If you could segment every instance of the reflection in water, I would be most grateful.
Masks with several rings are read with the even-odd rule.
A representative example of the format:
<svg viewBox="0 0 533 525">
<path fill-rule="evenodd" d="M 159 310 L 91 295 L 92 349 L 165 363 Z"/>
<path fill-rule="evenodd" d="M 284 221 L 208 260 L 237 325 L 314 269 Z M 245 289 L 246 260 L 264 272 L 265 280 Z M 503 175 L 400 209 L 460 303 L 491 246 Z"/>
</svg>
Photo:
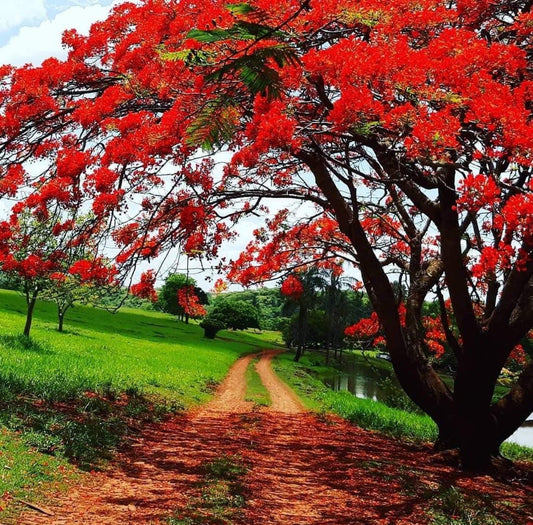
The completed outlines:
<svg viewBox="0 0 533 525">
<path fill-rule="evenodd" d="M 391 383 L 401 390 L 394 375 L 386 371 L 373 369 L 372 367 L 364 365 L 359 365 L 356 367 L 352 367 L 344 372 L 331 376 L 321 378 L 324 383 L 330 388 L 335 391 L 348 391 L 360 398 L 368 399 L 385 402 L 390 392 Z M 521 445 L 533 448 L 533 413 L 528 420 L 507 440 Z M 382 383 L 382 379 L 390 378 L 387 387 L 389 390 L 384 389 Z"/>
<path fill-rule="evenodd" d="M 530 419 L 523 424 L 513 435 L 506 440 L 520 445 L 529 447 L 533 448 L 533 419 Z M 532 415 L 529 417 L 533 417 L 533 413 Z"/>
<path fill-rule="evenodd" d="M 356 397 L 381 401 L 380 396 L 378 398 L 379 390 L 378 382 L 374 379 L 360 375 L 352 374 L 351 375 L 343 374 L 324 379 L 324 381 L 327 386 L 335 391 L 347 391 L 353 393 Z"/>
</svg>

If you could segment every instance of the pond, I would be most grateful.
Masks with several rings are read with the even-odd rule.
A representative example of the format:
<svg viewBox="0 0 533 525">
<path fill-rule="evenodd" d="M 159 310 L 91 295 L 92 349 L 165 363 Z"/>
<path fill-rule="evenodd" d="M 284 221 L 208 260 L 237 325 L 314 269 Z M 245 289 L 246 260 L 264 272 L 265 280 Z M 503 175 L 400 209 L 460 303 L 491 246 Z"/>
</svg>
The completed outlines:
<svg viewBox="0 0 533 525">
<path fill-rule="evenodd" d="M 355 365 L 344 365 L 342 371 L 330 376 L 324 376 L 320 378 L 328 387 L 336 391 L 348 391 L 358 397 L 382 402 L 391 405 L 391 395 L 396 403 L 402 403 L 402 391 L 393 373 L 387 370 L 379 369 L 366 364 L 358 363 Z M 529 418 L 507 441 L 533 448 L 533 413 Z"/>
</svg>

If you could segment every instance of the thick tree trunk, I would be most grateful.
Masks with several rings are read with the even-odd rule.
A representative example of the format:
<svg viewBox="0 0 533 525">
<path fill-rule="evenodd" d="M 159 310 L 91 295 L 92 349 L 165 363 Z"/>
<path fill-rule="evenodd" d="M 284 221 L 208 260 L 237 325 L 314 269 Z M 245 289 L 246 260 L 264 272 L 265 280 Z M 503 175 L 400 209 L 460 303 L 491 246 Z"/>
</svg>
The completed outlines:
<svg viewBox="0 0 533 525">
<path fill-rule="evenodd" d="M 486 347 L 473 350 L 466 349 L 459 363 L 454 386 L 455 422 L 458 437 L 461 461 L 464 468 L 478 470 L 486 468 L 490 463 L 491 455 L 495 453 L 497 430 L 496 420 L 490 415 L 490 408 L 493 394 L 499 371 L 491 358 L 490 348 Z"/>
</svg>

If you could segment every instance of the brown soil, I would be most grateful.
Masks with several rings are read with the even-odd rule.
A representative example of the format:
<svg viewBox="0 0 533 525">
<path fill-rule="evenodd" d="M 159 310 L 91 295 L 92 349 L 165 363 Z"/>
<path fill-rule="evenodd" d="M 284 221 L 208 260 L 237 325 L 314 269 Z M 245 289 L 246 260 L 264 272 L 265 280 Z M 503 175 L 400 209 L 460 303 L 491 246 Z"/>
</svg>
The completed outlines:
<svg viewBox="0 0 533 525">
<path fill-rule="evenodd" d="M 269 363 L 276 351 L 262 353 L 257 369 L 272 397 L 272 407 L 260 410 L 245 401 L 245 371 L 253 356 L 244 357 L 235 364 L 212 402 L 201 409 L 158 424 L 151 424 L 120 454 L 109 471 L 88 476 L 82 484 L 71 488 L 67 494 L 54 494 L 45 506 L 55 514 L 51 517 L 29 510 L 16 520 L 18 524 L 71 525 L 164 524 L 172 513 L 181 508 L 185 516 L 200 498 L 206 463 L 220 456 L 237 457 L 249 467 L 244 479 L 246 505 L 227 522 L 206 520 L 187 523 L 223 523 L 269 525 L 386 525 L 429 524 L 428 500 L 451 486 L 458 487 L 465 495 L 476 494 L 490 501 L 505 501 L 508 523 L 526 524 L 533 513 L 533 487 L 520 479 L 506 480 L 485 476 L 468 476 L 447 465 L 442 457 L 432 455 L 429 447 L 408 446 L 375 433 L 365 431 L 337 418 L 320 419 L 306 412 L 293 392 L 273 374 Z"/>
</svg>

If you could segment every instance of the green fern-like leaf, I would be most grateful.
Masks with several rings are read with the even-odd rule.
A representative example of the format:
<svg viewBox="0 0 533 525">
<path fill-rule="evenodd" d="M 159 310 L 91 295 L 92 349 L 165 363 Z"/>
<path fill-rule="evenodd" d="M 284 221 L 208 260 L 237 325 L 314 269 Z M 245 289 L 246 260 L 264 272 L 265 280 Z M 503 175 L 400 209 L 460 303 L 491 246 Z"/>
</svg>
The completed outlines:
<svg viewBox="0 0 533 525">
<path fill-rule="evenodd" d="M 250 20 L 253 20 L 260 23 L 265 21 L 268 17 L 266 13 L 262 10 L 256 7 L 246 3 L 240 3 L 238 4 L 227 4 L 226 7 L 235 17 L 241 16 L 245 17 Z"/>
<path fill-rule="evenodd" d="M 205 105 L 197 116 L 187 129 L 187 144 L 191 146 L 198 146 L 205 150 L 210 150 L 230 140 L 234 133 L 234 121 L 228 115 L 235 107 L 232 101 L 229 97 L 223 96 L 210 101 Z"/>
<path fill-rule="evenodd" d="M 160 55 L 163 60 L 174 62 L 178 61 L 182 61 L 189 66 L 206 66 L 210 64 L 212 59 L 212 54 L 202 50 L 190 49 L 185 49 L 183 50 L 168 52 L 161 52 Z"/>
<path fill-rule="evenodd" d="M 247 16 L 258 11 L 255 7 L 247 3 L 240 3 L 236 4 L 228 4 L 224 7 L 234 15 L 240 15 Z"/>
<path fill-rule="evenodd" d="M 273 29 L 265 25 L 253 22 L 241 21 L 237 21 L 234 25 L 226 29 L 214 29 L 206 30 L 192 29 L 187 35 L 187 37 L 202 43 L 213 43 L 228 40 L 240 40 L 244 41 L 257 40 L 265 38 L 272 38 L 283 39 L 287 37 L 285 33 L 281 31 Z"/>
</svg>

